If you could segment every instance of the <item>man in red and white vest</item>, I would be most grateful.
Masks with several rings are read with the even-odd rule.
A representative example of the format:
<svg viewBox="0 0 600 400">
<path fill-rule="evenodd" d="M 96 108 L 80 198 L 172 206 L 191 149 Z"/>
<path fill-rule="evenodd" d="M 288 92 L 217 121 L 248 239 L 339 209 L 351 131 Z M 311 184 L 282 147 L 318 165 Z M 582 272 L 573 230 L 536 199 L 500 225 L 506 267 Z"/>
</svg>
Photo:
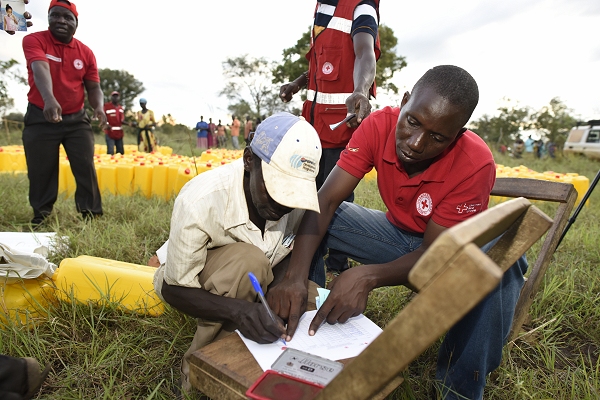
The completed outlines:
<svg viewBox="0 0 600 400">
<path fill-rule="evenodd" d="M 122 125 L 124 121 L 124 112 L 123 107 L 119 104 L 120 94 L 117 90 L 111 93 L 111 102 L 105 103 L 104 105 L 104 109 L 107 119 L 107 124 L 104 129 L 107 147 L 107 154 L 114 154 L 116 149 L 117 153 L 124 154 L 123 136 L 124 136 Z"/>
<path fill-rule="evenodd" d="M 309 62 L 309 70 L 293 81 L 282 86 L 280 90 L 280 98 L 287 103 L 302 87 L 307 87 L 307 98 L 303 106 L 302 115 L 318 132 L 322 146 L 322 155 L 316 180 L 317 188 L 321 187 L 332 170 L 356 129 L 371 111 L 370 96 L 376 97 L 375 82 L 376 62 L 380 55 L 378 28 L 379 16 L 379 0 L 330 0 L 326 2 L 317 2 L 311 40 L 311 47 L 306 55 Z M 326 261 L 327 270 L 335 273 L 348 269 L 347 259 L 331 251 Z M 351 112 L 357 115 L 349 122 L 333 130 L 329 126 L 341 121 Z M 353 201 L 354 197 L 352 193 L 346 201 Z"/>
</svg>

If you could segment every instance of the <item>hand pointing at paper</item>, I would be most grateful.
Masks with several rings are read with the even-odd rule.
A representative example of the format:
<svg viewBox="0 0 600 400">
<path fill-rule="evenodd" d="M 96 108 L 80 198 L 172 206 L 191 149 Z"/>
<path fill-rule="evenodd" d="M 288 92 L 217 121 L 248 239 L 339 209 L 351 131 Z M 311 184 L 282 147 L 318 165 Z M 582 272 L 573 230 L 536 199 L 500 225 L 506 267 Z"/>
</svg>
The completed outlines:
<svg viewBox="0 0 600 400">
<path fill-rule="evenodd" d="M 344 323 L 353 317 L 360 315 L 365 310 L 369 293 L 374 287 L 371 280 L 368 275 L 368 266 L 357 266 L 343 272 L 330 283 L 329 289 L 331 290 L 326 300 L 319 309 L 311 323 L 309 329 L 309 335 L 314 335 L 325 320 L 328 324 Z M 351 292 L 355 296 L 348 296 Z"/>
</svg>

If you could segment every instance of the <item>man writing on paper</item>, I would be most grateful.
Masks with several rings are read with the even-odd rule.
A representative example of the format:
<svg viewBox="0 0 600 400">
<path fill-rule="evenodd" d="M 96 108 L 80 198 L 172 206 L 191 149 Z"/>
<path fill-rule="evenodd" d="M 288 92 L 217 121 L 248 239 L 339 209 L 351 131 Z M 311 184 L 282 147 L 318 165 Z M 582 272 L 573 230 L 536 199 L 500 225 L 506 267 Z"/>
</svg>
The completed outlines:
<svg viewBox="0 0 600 400">
<path fill-rule="evenodd" d="M 415 85 L 411 93 L 405 92 L 400 108 L 387 107 L 370 115 L 356 131 L 332 172 L 319 192 L 320 213 L 306 212 L 296 239 L 295 248 L 285 279 L 269 291 L 267 298 L 274 312 L 288 322 L 287 334 L 290 340 L 306 307 L 308 278 L 323 286 L 325 274 L 321 256 L 328 248 L 337 250 L 364 264 L 343 272 L 330 284 L 331 292 L 310 325 L 309 334 L 315 334 L 322 322 L 341 323 L 365 311 L 369 292 L 378 287 L 408 284 L 408 274 L 419 258 L 444 230 L 486 209 L 495 178 L 495 163 L 485 142 L 474 133 L 464 128 L 478 102 L 478 88 L 474 79 L 463 69 L 453 66 L 438 66 L 426 72 Z M 436 377 L 441 381 L 444 398 L 456 398 L 454 392 L 470 399 L 481 399 L 486 375 L 500 364 L 503 345 L 510 328 L 515 305 L 520 292 L 527 263 L 522 257 L 504 276 L 501 285 L 449 331 L 439 353 Z M 356 188 L 362 177 L 373 167 L 377 169 L 380 194 L 389 211 L 385 213 L 342 201 Z"/>
<path fill-rule="evenodd" d="M 287 113 L 279 113 L 268 118 L 260 124 L 250 145 L 245 148 L 243 158 L 197 176 L 185 185 L 175 201 L 167 250 L 166 262 L 159 267 L 154 278 L 155 291 L 167 302 L 179 310 L 198 319 L 197 330 L 193 341 L 182 362 L 182 382 L 184 391 L 189 389 L 187 356 L 196 350 L 239 329 L 245 336 L 259 343 L 270 343 L 285 335 L 285 329 L 270 318 L 264 306 L 255 302 L 256 296 L 247 273 L 252 272 L 260 282 L 264 291 L 275 278 L 280 277 L 287 266 L 293 238 L 305 209 L 319 212 L 315 181 L 321 152 L 319 139 L 313 127 L 302 119 Z"/>
</svg>

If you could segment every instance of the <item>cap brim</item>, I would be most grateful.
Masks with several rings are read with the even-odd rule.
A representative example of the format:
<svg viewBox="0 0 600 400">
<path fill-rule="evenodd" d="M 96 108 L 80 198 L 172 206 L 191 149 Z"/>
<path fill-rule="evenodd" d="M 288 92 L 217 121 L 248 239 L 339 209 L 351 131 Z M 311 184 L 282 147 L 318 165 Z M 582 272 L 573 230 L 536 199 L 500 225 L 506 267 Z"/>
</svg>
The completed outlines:
<svg viewBox="0 0 600 400">
<path fill-rule="evenodd" d="M 261 160 L 263 177 L 268 194 L 278 203 L 286 207 L 310 210 L 320 212 L 316 186 L 314 179 L 306 179 L 285 174 Z"/>
</svg>

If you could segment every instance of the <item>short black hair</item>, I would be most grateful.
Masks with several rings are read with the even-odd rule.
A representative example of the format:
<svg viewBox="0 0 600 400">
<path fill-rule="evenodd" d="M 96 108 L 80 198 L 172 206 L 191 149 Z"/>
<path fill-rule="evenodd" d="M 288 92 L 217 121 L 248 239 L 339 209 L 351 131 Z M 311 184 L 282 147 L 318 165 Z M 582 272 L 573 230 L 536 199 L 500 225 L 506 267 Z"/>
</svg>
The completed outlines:
<svg viewBox="0 0 600 400">
<path fill-rule="evenodd" d="M 7 12 L 9 9 L 12 10 L 12 7 L 8 4 L 6 4 L 5 9 Z"/>
<path fill-rule="evenodd" d="M 420 87 L 427 87 L 431 88 L 440 96 L 444 98 L 454 105 L 461 108 L 468 114 L 466 123 L 472 114 L 478 103 L 479 93 L 477 84 L 473 77 L 466 71 L 459 67 L 451 65 L 440 65 L 428 70 L 417 82 L 413 88 L 413 92 Z"/>
</svg>

